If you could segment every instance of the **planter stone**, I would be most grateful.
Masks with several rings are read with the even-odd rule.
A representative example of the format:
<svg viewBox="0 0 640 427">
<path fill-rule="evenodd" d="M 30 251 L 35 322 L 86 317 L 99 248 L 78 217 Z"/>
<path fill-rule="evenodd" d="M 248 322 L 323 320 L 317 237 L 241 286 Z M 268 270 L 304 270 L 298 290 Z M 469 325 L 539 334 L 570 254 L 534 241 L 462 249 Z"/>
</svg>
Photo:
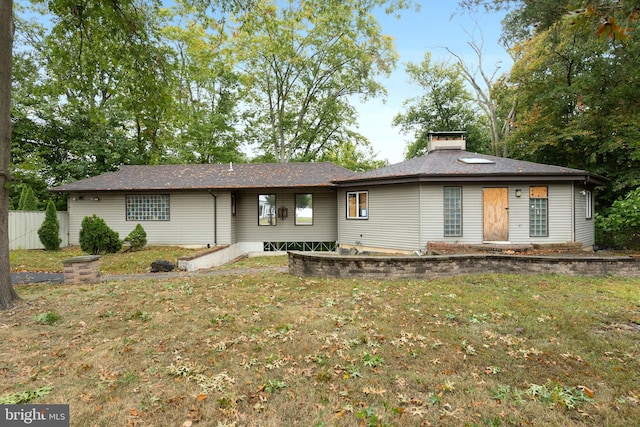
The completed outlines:
<svg viewBox="0 0 640 427">
<path fill-rule="evenodd" d="M 156 260 L 151 263 L 151 270 L 149 270 L 153 273 L 158 272 L 169 272 L 174 270 L 176 265 L 166 260 Z"/>
<path fill-rule="evenodd" d="M 65 283 L 74 284 L 83 284 L 96 283 L 100 281 L 99 260 L 99 255 L 90 255 L 88 256 L 79 256 L 63 260 L 63 270 Z"/>
</svg>

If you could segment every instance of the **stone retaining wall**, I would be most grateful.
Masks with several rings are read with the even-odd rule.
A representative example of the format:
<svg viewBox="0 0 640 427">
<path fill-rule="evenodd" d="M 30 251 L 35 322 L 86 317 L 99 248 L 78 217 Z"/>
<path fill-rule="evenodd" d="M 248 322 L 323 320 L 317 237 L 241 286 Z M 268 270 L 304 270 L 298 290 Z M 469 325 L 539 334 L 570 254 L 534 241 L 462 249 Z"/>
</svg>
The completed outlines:
<svg viewBox="0 0 640 427">
<path fill-rule="evenodd" d="M 424 279 L 470 274 L 554 274 L 572 276 L 592 276 L 596 277 L 607 276 L 640 277 L 640 259 L 631 257 L 561 256 L 508 255 L 498 254 L 466 254 L 435 256 L 375 256 L 345 255 L 289 251 L 289 274 L 306 277 L 347 278 L 391 279 L 401 279 L 405 278 Z"/>
</svg>

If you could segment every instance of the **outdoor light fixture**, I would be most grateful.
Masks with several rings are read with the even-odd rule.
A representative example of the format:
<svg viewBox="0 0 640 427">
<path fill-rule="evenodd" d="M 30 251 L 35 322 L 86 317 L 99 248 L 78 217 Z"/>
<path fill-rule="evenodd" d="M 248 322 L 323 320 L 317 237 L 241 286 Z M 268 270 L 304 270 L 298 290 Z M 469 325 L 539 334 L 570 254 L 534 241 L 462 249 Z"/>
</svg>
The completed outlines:
<svg viewBox="0 0 640 427">
<path fill-rule="evenodd" d="M 288 209 L 286 206 L 282 205 L 282 206 L 278 208 L 277 213 L 277 217 L 281 220 L 285 220 L 288 216 Z"/>
<path fill-rule="evenodd" d="M 515 192 L 515 196 L 517 197 L 521 197 L 522 193 L 522 190 L 520 189 L 516 189 Z"/>
</svg>

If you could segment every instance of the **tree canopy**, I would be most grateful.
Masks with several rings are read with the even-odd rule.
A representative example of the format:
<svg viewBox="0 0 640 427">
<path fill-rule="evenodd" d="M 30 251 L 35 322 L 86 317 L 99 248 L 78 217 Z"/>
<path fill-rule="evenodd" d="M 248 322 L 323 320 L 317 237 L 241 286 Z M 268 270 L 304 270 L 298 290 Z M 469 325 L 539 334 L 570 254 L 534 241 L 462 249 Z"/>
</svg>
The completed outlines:
<svg viewBox="0 0 640 427">
<path fill-rule="evenodd" d="M 406 70 L 412 82 L 420 88 L 421 95 L 405 101 L 406 111 L 395 116 L 393 124 L 399 126 L 403 133 L 413 133 L 415 139 L 407 146 L 406 157 L 411 158 L 417 157 L 426 153 L 428 141 L 428 132 L 433 131 L 444 131 L 459 130 L 467 132 L 467 145 L 470 150 L 488 151 L 488 136 L 480 114 L 474 107 L 473 97 L 465 83 L 459 64 L 449 64 L 445 62 L 434 62 L 431 58 L 431 53 L 427 53 L 420 64 L 408 63 Z"/>
<path fill-rule="evenodd" d="M 579 168 L 603 175 L 610 180 L 609 186 L 600 198 L 606 207 L 614 200 L 637 186 L 640 169 L 640 77 L 637 67 L 640 50 L 640 28 L 637 24 L 640 11 L 637 1 L 626 0 L 614 3 L 604 1 L 584 2 L 584 8 L 575 8 L 574 2 L 533 2 L 511 12 L 504 29 L 515 38 L 514 49 L 516 60 L 511 75 L 512 90 L 519 101 L 509 142 L 512 155 L 530 160 Z M 524 33 L 516 28 L 529 30 Z"/>
<path fill-rule="evenodd" d="M 17 8 L 16 44 L 14 52 L 12 166 L 17 181 L 16 191 L 28 184 L 43 201 L 47 187 L 115 170 L 122 164 L 195 163 L 217 163 L 248 161 L 310 161 L 330 158 L 353 167 L 368 167 L 375 163 L 366 139 L 354 131 L 357 115 L 352 103 L 358 97 L 384 96 L 385 92 L 377 77 L 389 74 L 397 58 L 391 38 L 384 35 L 372 11 L 384 9 L 393 14 L 414 5 L 409 0 L 289 1 L 262 0 L 248 3 L 223 0 L 180 0 L 170 3 L 148 0 L 129 0 L 101 3 L 70 0 L 21 0 Z M 331 157 L 349 147 L 361 157 L 357 160 Z"/>
</svg>

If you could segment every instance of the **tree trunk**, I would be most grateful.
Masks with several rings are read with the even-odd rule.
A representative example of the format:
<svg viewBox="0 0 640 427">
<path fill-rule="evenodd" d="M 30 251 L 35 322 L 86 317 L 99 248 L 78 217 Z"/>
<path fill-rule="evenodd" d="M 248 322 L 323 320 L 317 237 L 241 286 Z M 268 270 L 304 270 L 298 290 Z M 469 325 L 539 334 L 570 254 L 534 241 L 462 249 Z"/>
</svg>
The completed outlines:
<svg viewBox="0 0 640 427">
<path fill-rule="evenodd" d="M 11 283 L 8 226 L 10 172 L 9 174 L 11 134 L 11 118 L 10 114 L 11 94 L 12 49 L 13 39 L 13 0 L 0 0 L 0 309 L 7 309 L 13 306 L 18 297 Z"/>
</svg>

